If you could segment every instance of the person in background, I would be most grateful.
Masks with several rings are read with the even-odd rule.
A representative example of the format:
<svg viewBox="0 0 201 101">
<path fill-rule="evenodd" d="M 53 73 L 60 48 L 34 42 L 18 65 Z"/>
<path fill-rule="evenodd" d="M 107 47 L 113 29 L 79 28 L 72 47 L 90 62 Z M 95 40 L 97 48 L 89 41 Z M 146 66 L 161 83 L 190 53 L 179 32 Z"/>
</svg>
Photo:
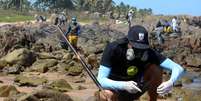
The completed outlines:
<svg viewBox="0 0 201 101">
<path fill-rule="evenodd" d="M 157 22 L 155 30 L 156 31 L 156 35 L 158 42 L 160 45 L 164 43 L 164 39 L 162 35 L 163 34 L 165 30 L 167 25 L 165 20 L 161 19 Z"/>
<path fill-rule="evenodd" d="M 172 22 L 172 26 L 173 32 L 178 32 L 178 27 L 177 18 L 175 17 L 173 17 Z"/>
<path fill-rule="evenodd" d="M 131 24 L 133 17 L 133 12 L 134 14 L 133 10 L 129 10 L 128 14 L 126 16 L 127 22 L 128 20 L 129 28 L 132 26 L 132 22 Z"/>
<path fill-rule="evenodd" d="M 77 46 L 78 36 L 80 35 L 81 31 L 80 26 L 77 21 L 76 17 L 72 17 L 71 22 L 68 27 L 67 29 L 67 33 L 66 31 L 65 35 L 73 47 L 76 49 L 79 48 Z"/>
<path fill-rule="evenodd" d="M 67 18 L 65 14 L 65 12 L 63 12 L 58 16 L 60 17 L 58 17 L 60 21 L 58 22 L 60 22 L 59 25 L 65 25 L 67 22 Z"/>
</svg>

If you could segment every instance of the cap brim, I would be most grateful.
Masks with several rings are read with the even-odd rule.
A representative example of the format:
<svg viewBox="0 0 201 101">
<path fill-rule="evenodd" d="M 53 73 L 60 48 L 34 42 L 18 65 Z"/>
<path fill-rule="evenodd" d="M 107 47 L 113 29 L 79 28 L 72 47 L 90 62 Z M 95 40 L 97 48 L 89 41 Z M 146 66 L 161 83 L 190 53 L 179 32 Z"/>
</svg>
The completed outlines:
<svg viewBox="0 0 201 101">
<path fill-rule="evenodd" d="M 150 46 L 145 44 L 133 42 L 131 43 L 134 48 L 141 49 L 148 49 L 149 47 Z"/>
</svg>

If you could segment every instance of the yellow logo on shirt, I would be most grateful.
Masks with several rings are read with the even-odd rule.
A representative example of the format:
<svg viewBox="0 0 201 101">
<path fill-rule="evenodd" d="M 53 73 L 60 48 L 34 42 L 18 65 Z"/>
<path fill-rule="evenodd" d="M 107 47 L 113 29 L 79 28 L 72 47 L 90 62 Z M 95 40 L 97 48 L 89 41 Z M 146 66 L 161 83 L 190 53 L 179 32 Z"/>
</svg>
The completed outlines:
<svg viewBox="0 0 201 101">
<path fill-rule="evenodd" d="M 137 74 L 138 72 L 138 68 L 135 66 L 130 66 L 127 70 L 127 75 L 129 76 L 133 76 Z"/>
</svg>

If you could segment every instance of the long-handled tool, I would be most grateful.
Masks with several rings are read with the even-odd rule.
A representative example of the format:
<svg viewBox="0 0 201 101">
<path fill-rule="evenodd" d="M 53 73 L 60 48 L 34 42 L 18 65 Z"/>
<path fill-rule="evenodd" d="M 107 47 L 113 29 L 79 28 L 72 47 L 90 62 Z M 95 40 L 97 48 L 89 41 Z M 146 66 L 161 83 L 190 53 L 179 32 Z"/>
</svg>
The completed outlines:
<svg viewBox="0 0 201 101">
<path fill-rule="evenodd" d="M 88 74 L 94 82 L 99 89 L 99 91 L 105 92 L 104 91 L 104 89 L 103 88 L 98 81 L 95 76 L 89 68 L 85 61 L 84 60 L 81 56 L 75 49 L 67 39 L 65 35 L 64 36 L 64 32 L 58 24 L 59 31 L 60 31 L 62 36 L 65 40 L 68 45 L 72 50 L 79 60 L 84 68 L 87 72 Z M 108 98 L 107 95 L 103 93 L 103 97 L 104 96 L 107 98 Z M 107 100 L 107 101 L 111 101 L 108 99 Z"/>
<path fill-rule="evenodd" d="M 68 45 L 72 50 L 79 60 L 84 68 L 87 72 L 88 74 L 94 82 L 99 89 L 100 90 L 102 91 L 103 89 L 99 82 L 98 81 L 95 76 L 89 68 L 87 64 L 81 56 L 75 49 L 67 39 L 65 35 L 64 36 L 64 31 L 62 30 L 60 26 L 58 26 L 59 30 L 60 31 L 62 36 L 65 40 Z"/>
</svg>

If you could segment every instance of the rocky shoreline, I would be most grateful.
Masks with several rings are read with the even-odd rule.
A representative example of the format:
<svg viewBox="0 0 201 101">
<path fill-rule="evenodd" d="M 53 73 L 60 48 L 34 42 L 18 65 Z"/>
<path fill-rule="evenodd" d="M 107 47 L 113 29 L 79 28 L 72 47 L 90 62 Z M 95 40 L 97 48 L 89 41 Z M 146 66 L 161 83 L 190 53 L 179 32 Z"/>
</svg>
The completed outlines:
<svg viewBox="0 0 201 101">
<path fill-rule="evenodd" d="M 22 24 L 15 24 L 17 25 L 7 24 L 0 27 L 0 76 L 0 100 L 7 101 L 29 101 L 30 99 L 33 101 L 38 101 L 39 99 L 51 101 L 89 101 L 88 98 L 92 101 L 94 94 L 98 89 L 83 69 L 76 56 L 68 50 L 65 50 L 60 47 L 59 42 L 60 33 L 55 26 L 50 25 L 47 23 L 39 24 L 26 23 Z M 191 84 L 195 82 L 195 78 L 200 78 L 201 76 L 201 39 L 200 28 L 192 26 L 187 23 L 182 22 L 181 26 L 182 32 L 181 36 L 172 37 L 171 34 L 165 34 L 165 44 L 161 46 L 157 44 L 157 40 L 151 34 L 150 39 L 152 46 L 156 49 L 161 49 L 160 52 L 184 66 L 187 72 L 195 72 L 197 76 L 184 76 L 175 86 L 174 90 L 168 95 L 159 99 L 159 101 L 190 101 L 191 98 L 194 101 L 199 101 L 199 97 L 201 94 L 199 92 L 191 94 L 195 90 L 187 88 L 187 84 Z M 123 33 L 119 28 L 124 28 L 121 30 L 126 30 L 127 25 L 115 25 L 109 28 L 103 25 L 96 24 L 82 25 L 82 35 L 81 35 L 78 43 L 81 55 L 86 59 L 86 61 L 95 75 L 97 75 L 97 68 L 98 68 L 103 49 L 107 43 L 119 38 L 124 37 L 127 32 Z M 145 22 L 134 22 L 137 24 L 147 25 Z M 146 26 L 150 33 L 153 26 Z M 166 79 L 169 75 L 164 71 L 164 76 Z M 140 99 L 146 101 L 146 94 Z M 144 21 L 151 25 L 155 25 L 152 22 Z"/>
</svg>

